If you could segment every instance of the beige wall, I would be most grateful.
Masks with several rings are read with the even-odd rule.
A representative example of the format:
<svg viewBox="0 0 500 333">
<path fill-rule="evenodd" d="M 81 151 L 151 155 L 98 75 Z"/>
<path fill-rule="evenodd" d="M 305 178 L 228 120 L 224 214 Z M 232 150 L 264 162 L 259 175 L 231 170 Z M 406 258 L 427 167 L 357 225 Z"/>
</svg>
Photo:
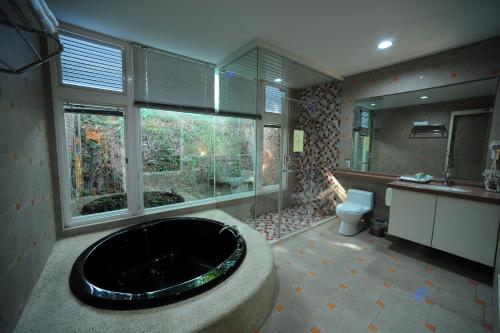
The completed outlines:
<svg viewBox="0 0 500 333">
<path fill-rule="evenodd" d="M 36 68 L 22 75 L 0 74 L 0 112 L 2 119 L 0 123 L 0 308 L 0 332 L 10 332 L 14 327 L 49 256 L 55 241 L 54 220 L 54 204 L 51 169 L 55 158 L 50 148 L 52 144 L 52 111 L 50 95 L 48 90 L 49 82 L 46 66 Z M 3 45 L 0 57 L 16 65 L 27 59 L 28 50 L 26 46 L 22 45 L 16 33 L 4 28 L 0 34 L 0 39 Z"/>
</svg>

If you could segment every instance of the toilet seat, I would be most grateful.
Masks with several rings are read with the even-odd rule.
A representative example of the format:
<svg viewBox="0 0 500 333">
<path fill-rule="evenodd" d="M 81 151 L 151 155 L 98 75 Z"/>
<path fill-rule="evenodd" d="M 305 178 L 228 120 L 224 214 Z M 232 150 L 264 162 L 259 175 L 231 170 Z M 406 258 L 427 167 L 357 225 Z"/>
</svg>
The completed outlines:
<svg viewBox="0 0 500 333">
<path fill-rule="evenodd" d="M 362 213 L 366 210 L 360 205 L 355 203 L 347 202 L 345 202 L 337 206 L 337 212 L 339 211 L 349 213 Z"/>
</svg>

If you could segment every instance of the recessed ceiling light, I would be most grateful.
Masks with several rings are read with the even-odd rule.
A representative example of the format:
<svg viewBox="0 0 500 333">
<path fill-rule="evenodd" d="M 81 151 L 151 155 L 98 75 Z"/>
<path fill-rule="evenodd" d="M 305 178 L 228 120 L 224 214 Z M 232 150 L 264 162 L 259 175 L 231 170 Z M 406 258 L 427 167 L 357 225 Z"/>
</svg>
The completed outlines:
<svg viewBox="0 0 500 333">
<path fill-rule="evenodd" d="M 372 103 L 369 105 L 374 106 L 376 105 L 376 103 Z"/>
<path fill-rule="evenodd" d="M 273 80 L 275 81 L 274 82 L 278 83 L 282 82 L 282 79 L 281 78 L 277 78 Z"/>
<path fill-rule="evenodd" d="M 385 41 L 381 41 L 378 45 L 378 49 L 386 49 L 392 46 L 393 45 L 392 41 L 388 40 L 383 40 Z"/>
<path fill-rule="evenodd" d="M 429 97 L 425 95 L 423 96 L 421 96 L 420 99 L 425 100 L 423 99 L 428 99 Z"/>
</svg>

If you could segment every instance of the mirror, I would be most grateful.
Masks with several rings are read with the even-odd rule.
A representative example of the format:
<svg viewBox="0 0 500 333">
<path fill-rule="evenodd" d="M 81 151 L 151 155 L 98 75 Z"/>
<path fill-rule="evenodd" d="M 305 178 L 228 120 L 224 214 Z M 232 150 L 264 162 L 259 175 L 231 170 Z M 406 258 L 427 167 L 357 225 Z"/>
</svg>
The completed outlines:
<svg viewBox="0 0 500 333">
<path fill-rule="evenodd" d="M 409 175 L 420 173 L 428 174 L 437 179 L 442 179 L 445 167 L 449 166 L 452 178 L 471 181 L 481 181 L 487 160 L 489 134 L 497 84 L 497 79 L 495 78 L 403 93 L 369 98 L 354 101 L 353 142 L 353 155 L 349 162 L 351 170 L 396 175 Z"/>
</svg>

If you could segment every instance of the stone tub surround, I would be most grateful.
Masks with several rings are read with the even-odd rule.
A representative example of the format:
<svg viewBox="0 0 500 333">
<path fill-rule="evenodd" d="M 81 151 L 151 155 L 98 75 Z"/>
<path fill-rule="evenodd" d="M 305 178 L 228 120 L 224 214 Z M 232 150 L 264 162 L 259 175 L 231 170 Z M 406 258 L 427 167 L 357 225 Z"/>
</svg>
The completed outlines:
<svg viewBox="0 0 500 333">
<path fill-rule="evenodd" d="M 232 225 L 237 225 L 247 244 L 247 255 L 241 265 L 233 274 L 220 284 L 199 295 L 173 304 L 147 309 L 122 311 L 98 309 L 82 303 L 74 297 L 69 288 L 68 279 L 73 262 L 82 251 L 95 241 L 111 233 L 117 229 L 92 233 L 63 239 L 56 242 L 53 251 L 16 328 L 15 332 L 142 332 L 245 332 L 252 333 L 259 327 L 270 311 L 276 294 L 276 280 L 273 256 L 269 243 L 260 235 L 248 226 L 218 209 L 188 215 L 196 217 L 210 218 Z"/>
</svg>

